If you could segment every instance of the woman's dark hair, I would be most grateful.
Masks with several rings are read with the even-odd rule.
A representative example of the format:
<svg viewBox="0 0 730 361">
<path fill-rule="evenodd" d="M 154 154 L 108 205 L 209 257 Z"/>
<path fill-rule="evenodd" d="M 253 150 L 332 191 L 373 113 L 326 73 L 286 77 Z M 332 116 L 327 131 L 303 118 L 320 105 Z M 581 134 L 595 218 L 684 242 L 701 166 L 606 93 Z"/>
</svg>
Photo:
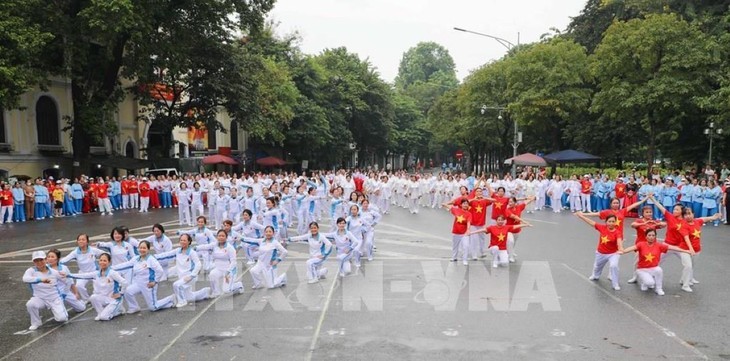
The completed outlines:
<svg viewBox="0 0 730 361">
<path fill-rule="evenodd" d="M 228 232 L 226 230 L 222 229 L 221 229 L 217 231 L 216 236 L 220 234 L 221 233 L 223 233 L 226 237 L 228 236 Z"/>
<path fill-rule="evenodd" d="M 122 240 L 124 240 L 125 232 L 124 234 L 124 229 L 120 226 L 113 228 L 111 232 L 110 233 L 110 239 L 114 240 L 114 234 L 115 232 L 120 234 L 122 236 Z"/>
<path fill-rule="evenodd" d="M 103 257 L 107 258 L 107 262 L 108 260 L 111 264 L 112 260 L 111 255 L 108 253 L 105 252 L 103 253 L 98 257 L 101 259 Z"/>
<path fill-rule="evenodd" d="M 150 248 L 151 250 L 151 245 L 149 241 L 145 240 L 142 240 L 140 241 L 138 246 L 142 244 L 145 244 L 149 251 Z"/>
<path fill-rule="evenodd" d="M 59 260 L 60 260 L 61 256 L 61 251 L 55 248 L 48 250 L 49 255 L 51 253 L 52 253 L 56 255 Z"/>
<path fill-rule="evenodd" d="M 196 221 L 202 219 L 203 219 L 204 223 L 207 223 L 207 219 L 206 217 L 201 215 L 202 216 L 198 216 L 196 219 Z"/>
<path fill-rule="evenodd" d="M 253 215 L 251 210 L 247 209 L 246 209 L 241 213 L 249 215 L 249 217 L 253 217 L 251 216 Z"/>
<path fill-rule="evenodd" d="M 314 222 L 309 223 L 308 228 L 311 228 L 312 226 L 316 226 L 318 229 L 319 227 L 318 223 L 313 221 Z"/>
<path fill-rule="evenodd" d="M 342 217 L 338 217 L 340 218 L 337 218 L 336 222 L 337 224 L 340 223 L 345 223 L 346 221 L 346 219 Z"/>
<path fill-rule="evenodd" d="M 161 224 L 157 223 L 153 225 L 152 229 L 154 230 L 155 228 L 159 229 L 163 234 L 165 232 L 164 228 Z"/>
</svg>

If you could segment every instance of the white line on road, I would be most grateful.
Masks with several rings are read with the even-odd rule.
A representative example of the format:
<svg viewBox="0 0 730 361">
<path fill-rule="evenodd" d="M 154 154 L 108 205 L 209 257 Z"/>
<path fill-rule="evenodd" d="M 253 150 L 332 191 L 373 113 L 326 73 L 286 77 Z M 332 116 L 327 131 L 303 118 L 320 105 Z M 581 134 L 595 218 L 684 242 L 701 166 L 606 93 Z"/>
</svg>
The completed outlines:
<svg viewBox="0 0 730 361">
<path fill-rule="evenodd" d="M 522 219 L 532 222 L 536 222 L 549 224 L 556 225 L 560 225 L 560 223 L 556 222 L 555 222 L 540 220 L 532 218 L 527 218 L 523 217 Z"/>
<path fill-rule="evenodd" d="M 325 304 L 322 310 L 310 344 L 309 351 L 306 358 L 307 361 L 311 361 L 313 359 L 313 355 L 316 348 L 317 343 L 325 317 L 327 312 L 336 286 L 339 280 L 339 277 L 334 277 L 331 287 L 327 296 Z"/>
<path fill-rule="evenodd" d="M 30 341 L 1 358 L 0 357 L 0 361 L 6 360 L 11 356 L 24 349 L 53 332 L 62 327 L 67 323 L 61 323 L 50 330 L 44 333 L 38 337 Z M 78 314 L 69 320 L 67 324 L 79 318 L 94 308 L 88 308 L 88 309 Z"/>
<path fill-rule="evenodd" d="M 562 265 L 583 280 L 599 290 L 618 303 L 624 306 L 637 315 L 649 324 L 660 331 L 666 336 L 671 338 L 681 345 L 694 353 L 698 357 L 709 361 L 709 357 L 687 342 L 679 337 L 672 331 L 662 326 L 648 316 L 637 309 L 625 301 L 616 296 L 604 288 L 598 286 L 595 282 L 591 281 L 581 273 L 568 265 L 564 263 Z"/>
<path fill-rule="evenodd" d="M 171 349 L 174 344 L 200 319 L 205 312 L 206 312 L 221 299 L 224 297 L 220 296 L 211 302 L 198 314 L 186 324 L 176 337 L 171 340 L 155 357 L 150 361 L 159 360 L 161 356 Z M 250 268 L 248 268 L 241 274 L 241 278 L 247 273 L 249 272 Z"/>
</svg>

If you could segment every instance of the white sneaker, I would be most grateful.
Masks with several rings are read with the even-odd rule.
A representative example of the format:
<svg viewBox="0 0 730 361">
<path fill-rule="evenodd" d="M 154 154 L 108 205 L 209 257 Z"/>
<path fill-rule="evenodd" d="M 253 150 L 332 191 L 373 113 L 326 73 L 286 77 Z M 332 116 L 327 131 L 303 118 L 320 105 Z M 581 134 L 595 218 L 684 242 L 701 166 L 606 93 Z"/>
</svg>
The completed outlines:
<svg viewBox="0 0 730 361">
<path fill-rule="evenodd" d="M 100 321 L 101 318 L 99 317 L 101 316 L 97 316 L 93 319 L 96 321 Z"/>
<path fill-rule="evenodd" d="M 616 291 L 620 291 L 621 287 L 620 289 L 620 286 L 616 286 L 612 288 Z"/>
<path fill-rule="evenodd" d="M 594 281 L 598 280 L 600 278 L 596 277 L 595 277 L 592 275 L 588 277 L 589 280 Z"/>
<path fill-rule="evenodd" d="M 107 214 L 104 212 L 103 212 L 99 215 L 104 216 Z"/>
<path fill-rule="evenodd" d="M 315 279 L 310 279 L 309 281 L 308 279 L 308 284 L 314 284 L 319 282 L 319 280 Z"/>
<path fill-rule="evenodd" d="M 693 284 L 699 284 L 700 282 L 693 278 L 692 278 L 690 282 Z"/>
<path fill-rule="evenodd" d="M 245 289 L 243 288 L 245 287 L 241 287 L 237 292 L 239 294 L 243 294 Z"/>
<path fill-rule="evenodd" d="M 516 261 L 514 257 L 510 257 L 509 260 L 510 263 L 515 263 Z"/>
<path fill-rule="evenodd" d="M 646 285 L 642 284 L 640 286 L 641 291 L 647 291 L 648 289 L 648 287 Z"/>
<path fill-rule="evenodd" d="M 655 293 L 660 296 L 664 296 L 665 294 L 665 293 L 662 289 L 659 289 L 655 290 Z"/>
<path fill-rule="evenodd" d="M 632 284 L 636 283 L 637 281 L 637 277 L 633 277 L 627 281 L 627 283 Z"/>
<path fill-rule="evenodd" d="M 31 325 L 28 329 L 28 330 L 33 331 L 37 330 L 39 327 L 39 325 Z"/>
<path fill-rule="evenodd" d="M 468 266 L 468 261 L 463 261 L 463 265 L 466 266 Z"/>
<path fill-rule="evenodd" d="M 492 268 L 498 268 L 498 264 L 497 263 L 493 263 L 492 266 Z"/>
<path fill-rule="evenodd" d="M 689 285 L 685 286 L 684 285 L 681 289 L 686 292 L 692 293 L 693 291 Z"/>
<path fill-rule="evenodd" d="M 183 301 L 178 303 L 174 306 L 177 308 L 180 308 L 185 307 L 188 303 L 185 301 Z"/>
</svg>

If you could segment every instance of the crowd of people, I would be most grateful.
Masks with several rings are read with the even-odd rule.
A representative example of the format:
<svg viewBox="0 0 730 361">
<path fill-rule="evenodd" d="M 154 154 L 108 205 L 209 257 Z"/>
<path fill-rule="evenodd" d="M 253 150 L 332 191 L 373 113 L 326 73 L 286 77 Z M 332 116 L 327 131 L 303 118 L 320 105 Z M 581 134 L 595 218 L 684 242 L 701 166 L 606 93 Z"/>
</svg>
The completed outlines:
<svg viewBox="0 0 730 361">
<path fill-rule="evenodd" d="M 601 234 L 590 279 L 597 280 L 608 263 L 613 288 L 619 291 L 618 258 L 622 253 L 637 252 L 636 275 L 630 282 L 638 282 L 642 290 L 651 289 L 663 296 L 661 263 L 674 254 L 682 263 L 682 289 L 690 293 L 697 282 L 693 275 L 693 263 L 701 249 L 701 226 L 724 218 L 719 211 L 719 204 L 727 204 L 727 188 L 719 188 L 718 178 L 673 174 L 658 178 L 619 175 L 613 181 L 599 172 L 563 181 L 561 176 L 545 177 L 545 170 L 527 168 L 518 177 L 443 173 L 369 172 L 313 172 L 306 176 L 295 173 L 238 175 L 210 174 L 162 177 L 81 178 L 77 181 L 59 180 L 51 191 L 42 180 L 14 185 L 12 192 L 7 184 L 0 199 L 5 203 L 9 191 L 13 206 L 2 206 L 6 221 L 9 207 L 12 220 L 24 221 L 23 211 L 37 221 L 49 217 L 48 208 L 58 209 L 54 217 L 88 213 L 111 214 L 118 209 L 146 212 L 151 208 L 177 207 L 179 225 L 192 228 L 178 231 L 179 243 L 175 249 L 162 224 L 154 224 L 151 235 L 143 240 L 132 237 L 124 226 L 112 229 L 109 241 L 92 244 L 84 233 L 77 237 L 78 247 L 63 258 L 59 250 L 33 252 L 34 267 L 29 268 L 22 279 L 33 289 L 33 296 L 27 304 L 32 330 L 40 327 L 40 309 L 50 308 L 59 322 L 67 318 L 65 303 L 77 311 L 85 309 L 87 300 L 97 310 L 97 320 L 107 320 L 125 312 L 122 300 L 126 302 L 126 314 L 140 311 L 136 296 L 141 294 L 150 310 L 154 311 L 244 291 L 236 258 L 240 251 L 246 258 L 254 289 L 282 287 L 287 284 L 287 274 L 278 274 L 277 265 L 285 260 L 289 248 L 300 242 L 308 244 L 307 278 L 312 284 L 327 276 L 326 260 L 331 256 L 337 260 L 337 275 L 343 277 L 362 265 L 362 259 L 373 260 L 375 245 L 375 229 L 382 216 L 389 213 L 391 205 L 403 207 L 415 215 L 421 207 L 447 207 L 454 216 L 451 261 L 462 260 L 463 264 L 491 255 L 494 269 L 516 261 L 515 248 L 522 229 L 531 226 L 521 215 L 549 208 L 558 213 L 567 207 Z M 642 216 L 630 225 L 637 231 L 635 246 L 623 247 L 625 218 L 635 215 L 637 209 Z M 172 295 L 157 298 L 158 283 L 175 278 Z M 196 290 L 195 282 L 205 274 L 210 286 Z M 668 229 L 664 242 L 657 241 L 657 229 Z M 66 264 L 75 260 L 79 272 L 70 272 Z M 331 225 L 329 231 L 319 231 L 322 219 Z M 45 198 L 50 194 L 54 203 Z"/>
</svg>

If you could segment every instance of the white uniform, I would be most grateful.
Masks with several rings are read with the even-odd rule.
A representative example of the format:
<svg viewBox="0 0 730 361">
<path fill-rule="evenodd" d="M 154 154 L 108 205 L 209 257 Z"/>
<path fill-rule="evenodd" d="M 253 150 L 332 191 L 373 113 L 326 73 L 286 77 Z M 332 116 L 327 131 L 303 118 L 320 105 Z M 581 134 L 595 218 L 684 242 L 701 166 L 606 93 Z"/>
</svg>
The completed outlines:
<svg viewBox="0 0 730 361">
<path fill-rule="evenodd" d="M 374 235 L 374 228 L 378 223 L 382 217 L 377 207 L 371 204 L 369 206 L 367 211 L 363 211 L 361 216 L 363 220 L 363 250 L 369 261 L 373 261 Z"/>
<path fill-rule="evenodd" d="M 178 188 L 175 192 L 178 204 L 179 225 L 186 225 L 193 226 L 191 214 L 192 192 L 187 189 L 183 190 Z"/>
<path fill-rule="evenodd" d="M 266 227 L 252 220 L 247 221 L 249 222 L 242 222 L 232 227 L 232 231 L 239 232 L 243 238 L 261 238 L 262 233 Z M 247 243 L 245 243 L 241 246 L 244 248 L 247 260 L 249 265 L 253 265 L 258 256 L 258 245 Z"/>
<path fill-rule="evenodd" d="M 127 262 L 112 267 L 117 271 L 123 271 L 128 269 L 132 269 L 132 280 L 125 293 L 125 298 L 129 308 L 128 313 L 134 313 L 139 311 L 139 306 L 135 297 L 140 293 L 144 298 L 149 310 L 154 311 L 168 308 L 172 306 L 172 300 L 168 298 L 163 302 L 158 302 L 157 295 L 158 283 L 164 278 L 164 271 L 161 265 L 153 256 L 148 254 L 146 257 L 138 256 Z M 153 288 L 148 287 L 149 282 L 154 282 Z"/>
<path fill-rule="evenodd" d="M 178 234 L 186 234 L 190 235 L 193 239 L 194 243 L 193 245 L 200 245 L 215 244 L 217 241 L 214 233 L 209 229 L 205 227 L 201 228 L 196 227 L 188 230 L 178 231 Z M 210 253 L 210 251 L 202 251 L 197 253 L 202 261 L 202 269 L 205 271 L 209 271 L 212 267 L 212 263 Z"/>
<path fill-rule="evenodd" d="M 169 258 L 174 258 L 176 262 L 175 265 L 178 278 L 173 284 L 173 290 L 174 294 L 177 298 L 177 307 L 181 307 L 185 305 L 189 302 L 195 302 L 207 299 L 210 292 L 210 288 L 206 287 L 196 291 L 194 289 L 199 274 L 202 268 L 202 263 L 197 252 L 192 249 L 192 247 L 189 247 L 184 251 L 180 248 L 158 255 L 158 259 Z M 167 298 L 161 301 L 161 303 L 168 302 Z M 172 295 L 167 297 L 173 297 Z"/>
<path fill-rule="evenodd" d="M 339 275 L 343 277 L 351 272 L 351 265 L 350 261 L 354 255 L 356 251 L 360 249 L 361 243 L 353 233 L 345 230 L 341 234 L 339 230 L 331 233 L 324 234 L 326 237 L 334 239 L 337 250 L 337 257 L 339 265 Z"/>
<path fill-rule="evenodd" d="M 64 282 L 63 277 L 56 271 L 47 266 L 45 272 L 39 271 L 36 267 L 32 267 L 26 270 L 23 276 L 23 282 L 29 284 L 32 292 L 32 296 L 26 305 L 31 321 L 31 329 L 36 329 L 42 324 L 42 320 L 40 316 L 40 310 L 45 308 L 49 309 L 53 312 L 54 318 L 57 322 L 66 322 L 69 318 L 58 287 L 58 282 Z M 45 279 L 49 280 L 48 284 L 41 281 Z"/>
<path fill-rule="evenodd" d="M 163 234 L 159 239 L 154 235 L 150 236 L 144 240 L 149 241 L 155 254 L 163 253 L 172 250 L 172 242 L 167 236 Z M 162 261 L 158 261 L 161 266 L 162 266 L 163 270 L 162 280 L 166 279 L 168 275 L 167 270 L 169 263 L 168 259 Z"/>
<path fill-rule="evenodd" d="M 212 244 L 197 246 L 195 251 L 212 251 L 211 256 L 213 263 L 213 268 L 209 274 L 209 278 L 211 290 L 211 297 L 219 297 L 223 292 L 228 293 L 238 292 L 243 294 L 244 288 L 242 282 L 235 280 L 238 274 L 238 270 L 236 260 L 236 251 L 232 245 L 225 243 L 224 245 Z"/>
<path fill-rule="evenodd" d="M 64 257 L 59 262 L 60 264 L 65 265 L 72 260 L 76 260 L 79 272 L 87 273 L 88 272 L 92 272 L 98 269 L 97 261 L 97 257 L 104 252 L 96 248 L 88 247 L 86 252 L 82 252 L 80 248 L 77 247 L 76 249 Z M 76 280 L 76 286 L 82 301 L 88 300 L 89 296 L 88 290 L 86 288 L 89 280 Z"/>
<path fill-rule="evenodd" d="M 88 273 L 70 274 L 69 277 L 79 279 L 92 280 L 93 284 L 94 292 L 89 299 L 97 314 L 96 320 L 108 321 L 123 312 L 122 301 L 123 297 L 113 298 L 113 294 L 123 294 L 123 289 L 127 287 L 128 283 L 121 274 L 109 268 L 103 272 L 101 270 Z"/>
<path fill-rule="evenodd" d="M 318 282 L 320 278 L 324 278 L 327 273 L 327 268 L 323 267 L 324 263 L 332 250 L 332 243 L 323 235 L 319 233 L 315 235 L 309 234 L 289 238 L 290 241 L 307 241 L 309 248 L 309 254 L 310 258 L 306 261 L 307 267 L 307 272 L 309 283 L 313 283 Z"/>
<path fill-rule="evenodd" d="M 286 256 L 287 250 L 277 240 L 273 239 L 268 240 L 264 238 L 254 239 L 244 238 L 243 241 L 252 243 L 257 245 L 259 250 L 259 256 L 256 264 L 252 267 L 250 272 L 253 279 L 253 290 L 261 287 L 274 288 L 282 286 L 287 283 L 287 278 L 286 274 L 280 275 L 277 274 L 277 266 L 270 264 L 275 261 L 280 261 Z"/>
</svg>

